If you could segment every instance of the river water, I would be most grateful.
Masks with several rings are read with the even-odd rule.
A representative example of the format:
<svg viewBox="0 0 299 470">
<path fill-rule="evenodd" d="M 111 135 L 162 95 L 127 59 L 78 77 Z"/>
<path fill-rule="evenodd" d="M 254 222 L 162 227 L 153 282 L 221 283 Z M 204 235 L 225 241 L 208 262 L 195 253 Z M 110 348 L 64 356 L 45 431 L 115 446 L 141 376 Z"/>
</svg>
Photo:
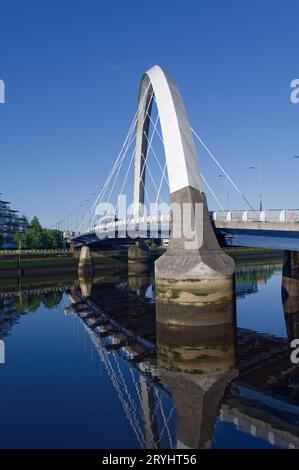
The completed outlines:
<svg viewBox="0 0 299 470">
<path fill-rule="evenodd" d="M 219 328 L 206 327 L 187 334 L 156 325 L 153 277 L 151 272 L 130 276 L 126 273 L 109 272 L 97 274 L 92 280 L 53 278 L 31 281 L 13 288 L 8 285 L 0 287 L 0 334 L 5 346 L 5 363 L 0 365 L 0 448 L 7 448 L 226 448 L 299 448 L 299 370 L 290 360 L 289 342 L 295 337 L 297 317 L 285 312 L 281 298 L 282 264 L 280 258 L 262 262 L 238 261 L 234 300 L 229 308 L 235 309 L 235 324 Z"/>
</svg>

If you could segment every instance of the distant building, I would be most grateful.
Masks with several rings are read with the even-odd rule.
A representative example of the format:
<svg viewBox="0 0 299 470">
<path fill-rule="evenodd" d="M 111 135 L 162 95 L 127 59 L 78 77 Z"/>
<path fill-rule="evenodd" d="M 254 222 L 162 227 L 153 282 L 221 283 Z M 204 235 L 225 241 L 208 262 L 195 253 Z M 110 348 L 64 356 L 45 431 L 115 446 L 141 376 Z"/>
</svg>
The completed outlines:
<svg viewBox="0 0 299 470">
<path fill-rule="evenodd" d="M 13 239 L 14 234 L 18 232 L 25 233 L 27 228 L 26 220 L 18 215 L 18 211 L 10 209 L 10 203 L 6 201 L 0 200 L 0 248 L 14 248 Z"/>
</svg>

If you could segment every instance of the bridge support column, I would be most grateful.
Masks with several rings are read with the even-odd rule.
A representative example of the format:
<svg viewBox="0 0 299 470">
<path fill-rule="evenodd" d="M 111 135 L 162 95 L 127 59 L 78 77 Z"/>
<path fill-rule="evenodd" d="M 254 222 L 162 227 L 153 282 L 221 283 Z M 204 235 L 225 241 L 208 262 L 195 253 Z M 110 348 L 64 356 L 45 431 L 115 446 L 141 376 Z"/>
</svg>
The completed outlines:
<svg viewBox="0 0 299 470">
<path fill-rule="evenodd" d="M 136 243 L 128 248 L 128 270 L 130 274 L 138 273 L 143 272 L 148 270 L 148 266 L 150 258 L 150 256 L 148 252 L 145 248 L 143 250 L 140 242 L 136 242 Z"/>
<path fill-rule="evenodd" d="M 188 186 L 170 194 L 170 203 L 180 207 L 181 218 L 174 215 L 173 219 L 170 238 L 166 253 L 155 262 L 156 294 L 159 301 L 168 303 L 191 304 L 201 305 L 207 302 L 214 302 L 220 300 L 230 299 L 233 294 L 233 283 L 235 266 L 232 258 L 222 251 L 219 245 L 211 223 L 206 200 L 204 193 L 190 186 Z M 185 235 L 183 211 L 188 203 L 191 207 L 191 227 L 198 240 L 203 240 L 201 245 L 191 249 L 188 245 L 188 240 Z M 195 219 L 196 212 L 195 210 L 196 204 L 201 204 L 203 209 L 201 223 Z M 179 238 L 174 238 L 178 233 L 182 233 Z"/>
<path fill-rule="evenodd" d="M 282 277 L 282 299 L 285 318 L 287 332 L 289 341 L 296 338 L 299 338 L 299 252 L 289 251 L 284 251 L 284 259 Z"/>
<path fill-rule="evenodd" d="M 82 246 L 80 252 L 79 262 L 78 267 L 78 275 L 84 277 L 92 277 L 94 269 L 93 268 L 93 264 L 91 252 L 90 248 L 87 246 Z"/>
</svg>

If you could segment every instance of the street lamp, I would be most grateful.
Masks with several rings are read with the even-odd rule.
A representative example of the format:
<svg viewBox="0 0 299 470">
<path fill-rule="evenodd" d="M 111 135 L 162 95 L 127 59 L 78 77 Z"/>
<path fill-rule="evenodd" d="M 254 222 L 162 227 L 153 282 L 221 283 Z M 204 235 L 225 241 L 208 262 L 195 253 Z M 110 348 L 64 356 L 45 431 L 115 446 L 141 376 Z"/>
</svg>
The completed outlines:
<svg viewBox="0 0 299 470">
<path fill-rule="evenodd" d="M 263 210 L 262 197 L 262 165 L 260 164 L 257 165 L 259 166 L 250 166 L 249 168 L 252 170 L 258 170 L 258 178 L 259 196 L 259 210 L 261 211 Z"/>
<path fill-rule="evenodd" d="M 226 200 L 227 210 L 230 211 L 230 195 L 228 190 L 227 189 L 226 196 Z M 221 174 L 218 175 L 219 178 L 225 178 L 225 175 L 221 173 Z"/>
</svg>

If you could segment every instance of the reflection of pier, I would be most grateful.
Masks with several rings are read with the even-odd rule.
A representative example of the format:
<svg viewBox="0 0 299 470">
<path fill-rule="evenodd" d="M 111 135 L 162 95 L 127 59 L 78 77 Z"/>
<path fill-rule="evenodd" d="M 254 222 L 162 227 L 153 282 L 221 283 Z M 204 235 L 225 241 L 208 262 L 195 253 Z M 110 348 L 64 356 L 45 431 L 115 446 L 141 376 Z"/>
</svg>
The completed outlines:
<svg viewBox="0 0 299 470">
<path fill-rule="evenodd" d="M 33 310 L 41 302 L 58 302 L 66 288 L 73 305 L 65 309 L 66 313 L 76 315 L 90 336 L 120 401 L 125 415 L 140 447 L 149 448 L 178 447 L 200 448 L 212 445 L 216 416 L 243 432 L 264 440 L 275 446 L 299 448 L 299 368 L 290 363 L 290 353 L 287 340 L 238 328 L 237 337 L 233 321 L 233 303 L 228 301 L 209 307 L 190 309 L 184 313 L 180 306 L 175 312 L 171 306 L 155 306 L 151 297 L 150 277 L 145 273 L 126 277 L 118 274 L 95 279 L 81 279 L 73 284 L 64 283 L 45 289 L 34 287 L 25 292 L 0 294 L 0 337 L 5 335 L 22 314 Z M 296 270 L 285 271 L 283 284 L 288 293 L 283 291 L 285 316 L 288 324 L 289 340 L 296 334 L 296 316 L 299 310 L 292 288 L 296 283 Z M 267 273 L 260 272 L 255 275 L 249 266 L 251 280 L 267 279 Z M 167 324 L 167 315 L 172 318 L 184 319 L 183 326 Z M 172 432 L 176 421 L 176 435 Z M 249 272 L 247 266 L 242 275 Z"/>
<path fill-rule="evenodd" d="M 227 327 L 218 328 L 219 333 L 215 334 L 215 327 L 211 327 L 211 336 L 207 331 L 202 335 L 198 336 L 194 329 L 177 337 L 179 349 L 175 344 L 175 336 L 163 332 L 163 338 L 171 338 L 174 343 L 169 345 L 165 367 L 165 347 L 161 348 L 161 336 L 158 328 L 159 348 L 162 354 L 158 359 L 158 366 L 152 349 L 156 349 L 155 330 L 155 309 L 150 299 L 136 297 L 136 282 L 129 285 L 135 286 L 134 291 L 130 293 L 127 284 L 119 280 L 113 288 L 114 298 L 107 314 L 103 307 L 108 304 L 111 286 L 92 286 L 91 299 L 85 300 L 82 296 L 72 299 L 81 302 L 82 313 L 77 312 L 84 326 L 92 338 L 111 377 L 121 397 L 122 404 L 130 423 L 134 423 L 134 431 L 139 437 L 138 441 L 142 447 L 155 448 L 160 446 L 161 418 L 164 414 L 164 430 L 175 447 L 207 447 L 212 439 L 215 420 L 218 413 L 222 421 L 230 422 L 240 430 L 267 441 L 273 445 L 285 447 L 299 447 L 299 431 L 297 426 L 299 419 L 299 369 L 290 363 L 288 341 L 248 330 L 238 329 L 237 353 L 238 377 L 234 378 L 232 356 L 228 355 L 224 363 L 221 344 L 229 339 Z M 139 380 L 135 379 L 138 400 L 132 401 L 132 397 L 125 396 L 130 386 L 122 381 L 125 379 L 124 373 L 120 379 L 114 376 L 120 371 L 119 362 L 125 358 L 130 365 L 130 377 L 134 377 L 134 370 L 138 369 L 140 376 Z M 162 404 L 170 392 L 175 403 L 178 422 L 176 440 L 171 434 L 169 423 L 173 417 L 174 411 L 167 417 L 162 409 L 156 414 L 158 396 Z M 190 348 L 186 348 L 187 354 L 178 355 L 182 344 L 182 337 L 196 343 L 200 337 L 202 360 L 197 353 L 190 356 Z M 97 309 L 103 314 L 108 322 L 98 329 L 93 326 L 95 318 L 93 314 Z M 138 307 L 142 307 L 141 321 L 137 327 L 135 313 L 140 311 Z M 146 292 L 146 280 L 142 279 L 142 293 Z M 213 347 L 213 336 L 219 338 Z M 204 375 L 199 369 L 204 365 L 205 369 Z M 130 330 L 131 320 L 135 330 Z M 143 337 L 142 324 L 146 331 Z M 169 361 L 174 360 L 174 369 Z M 214 394 L 214 399 L 210 398 L 209 393 Z"/>
</svg>

